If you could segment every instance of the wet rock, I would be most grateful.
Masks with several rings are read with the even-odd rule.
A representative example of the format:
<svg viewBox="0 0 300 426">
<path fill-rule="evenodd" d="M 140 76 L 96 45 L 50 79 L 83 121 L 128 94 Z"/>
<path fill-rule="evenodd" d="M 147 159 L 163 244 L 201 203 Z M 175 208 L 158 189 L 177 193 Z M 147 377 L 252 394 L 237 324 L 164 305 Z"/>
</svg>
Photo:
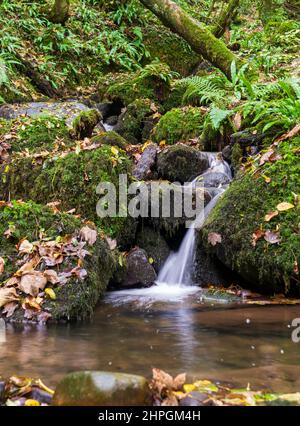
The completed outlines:
<svg viewBox="0 0 300 426">
<path fill-rule="evenodd" d="M 136 247 L 129 252 L 126 259 L 127 269 L 126 274 L 124 280 L 120 286 L 124 288 L 139 287 L 147 287 L 151 286 L 157 277 L 156 273 L 153 267 L 149 262 L 149 259 L 146 252 L 140 248 Z"/>
<path fill-rule="evenodd" d="M 197 180 L 197 182 L 201 183 L 205 188 L 211 188 L 209 187 L 216 188 L 230 183 L 229 177 L 225 174 L 221 172 L 214 172 L 208 171 L 201 175 Z"/>
<path fill-rule="evenodd" d="M 52 399 L 52 395 L 36 387 L 33 387 L 30 397 L 30 399 L 33 399 L 38 401 L 42 404 L 51 404 Z"/>
<path fill-rule="evenodd" d="M 52 115 L 56 117 L 66 119 L 66 123 L 71 129 L 74 119 L 82 112 L 91 110 L 88 106 L 75 100 L 71 100 L 64 102 L 36 102 L 17 104 L 6 104 L 0 107 L 0 118 L 11 119 L 24 115 L 31 117 L 37 117 L 43 115 Z"/>
<path fill-rule="evenodd" d="M 232 149 L 230 145 L 226 145 L 223 149 L 222 151 L 222 155 L 225 161 L 230 162 L 231 160 Z"/>
<path fill-rule="evenodd" d="M 153 258 L 153 266 L 156 272 L 158 273 L 160 269 L 166 260 L 170 252 L 170 249 L 166 241 L 162 235 L 158 231 L 146 226 L 138 232 L 137 238 L 137 242 L 138 246 L 145 250 L 149 257 Z"/>
<path fill-rule="evenodd" d="M 5 397 L 4 393 L 5 389 L 5 381 L 1 379 L 1 376 L 0 378 L 0 404 L 4 401 L 4 397 Z"/>
<path fill-rule="evenodd" d="M 75 136 L 78 139 L 83 139 L 86 137 L 91 137 L 94 129 L 100 122 L 102 118 L 102 117 L 99 111 L 95 109 L 91 109 L 91 110 L 81 112 L 74 120 L 73 123 L 73 128 Z"/>
<path fill-rule="evenodd" d="M 157 163 L 157 169 L 160 177 L 167 179 L 171 181 L 188 182 L 208 169 L 209 165 L 209 161 L 206 154 L 192 147 L 181 144 L 176 144 L 178 145 L 171 146 L 159 153 Z"/>
<path fill-rule="evenodd" d="M 140 376 L 121 373 L 113 373 L 97 371 L 84 371 L 82 372 L 76 372 L 66 375 L 58 385 L 53 398 L 52 405 L 57 406 L 146 406 L 151 404 L 151 400 L 150 393 L 147 381 L 144 377 Z"/>
<path fill-rule="evenodd" d="M 184 407 L 187 406 L 204 406 L 213 405 L 210 400 L 208 395 L 207 394 L 196 391 L 192 391 L 184 398 L 180 400 L 180 404 L 179 405 Z"/>
<path fill-rule="evenodd" d="M 118 116 L 116 115 L 112 116 L 110 116 L 106 119 L 105 124 L 109 125 L 110 126 L 115 126 L 117 124 L 118 120 Z"/>
<path fill-rule="evenodd" d="M 140 159 L 138 161 L 133 170 L 133 175 L 136 179 L 140 180 L 144 180 L 151 177 L 151 172 L 153 167 L 154 167 L 156 160 L 158 147 L 154 144 L 150 144 L 150 145 L 146 147 L 146 148 L 141 155 Z"/>
</svg>

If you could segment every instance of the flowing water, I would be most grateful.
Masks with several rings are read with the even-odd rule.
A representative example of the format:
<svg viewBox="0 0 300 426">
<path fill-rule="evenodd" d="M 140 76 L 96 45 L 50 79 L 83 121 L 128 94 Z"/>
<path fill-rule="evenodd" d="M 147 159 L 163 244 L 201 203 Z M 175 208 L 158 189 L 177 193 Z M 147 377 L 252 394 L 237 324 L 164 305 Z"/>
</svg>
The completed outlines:
<svg viewBox="0 0 300 426">
<path fill-rule="evenodd" d="M 246 386 L 248 382 L 255 387 L 267 387 L 274 391 L 286 392 L 299 391 L 300 385 L 299 344 L 292 343 L 290 324 L 293 318 L 299 316 L 299 306 L 243 306 L 203 302 L 200 295 L 195 294 L 182 300 L 146 303 L 142 304 L 135 301 L 119 305 L 117 300 L 111 292 L 99 305 L 91 322 L 43 326 L 25 325 L 19 326 L 7 325 L 5 343 L 3 337 L 0 343 L 0 372 L 6 376 L 16 374 L 40 377 L 53 386 L 66 373 L 77 370 L 90 369 L 127 372 L 151 376 L 151 368 L 155 367 L 163 369 L 173 374 L 188 372 L 190 376 L 228 382 L 238 386 Z"/>
</svg>

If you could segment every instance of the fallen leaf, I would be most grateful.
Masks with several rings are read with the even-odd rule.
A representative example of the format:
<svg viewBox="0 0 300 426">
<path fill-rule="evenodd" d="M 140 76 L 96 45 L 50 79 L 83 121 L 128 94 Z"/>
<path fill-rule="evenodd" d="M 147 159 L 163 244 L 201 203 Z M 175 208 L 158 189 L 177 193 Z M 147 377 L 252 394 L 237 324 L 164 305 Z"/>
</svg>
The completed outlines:
<svg viewBox="0 0 300 426">
<path fill-rule="evenodd" d="M 208 234 L 208 243 L 212 245 L 213 246 L 214 246 L 218 243 L 220 243 L 222 242 L 222 238 L 220 234 L 213 232 L 212 232 Z"/>
<path fill-rule="evenodd" d="M 5 305 L 2 312 L 3 315 L 6 315 L 7 318 L 11 317 L 15 311 L 18 306 L 19 306 L 17 302 L 13 301 L 6 304 Z"/>
<path fill-rule="evenodd" d="M 283 203 L 279 203 L 276 207 L 278 211 L 283 212 L 281 211 L 286 211 L 294 208 L 295 206 L 292 204 L 288 202 L 281 202 Z"/>
<path fill-rule="evenodd" d="M 57 272 L 54 270 L 45 270 L 44 273 L 44 275 L 48 282 L 52 283 L 50 284 L 55 284 L 59 282 L 59 280 Z"/>
<path fill-rule="evenodd" d="M 55 300 L 56 300 L 56 295 L 53 289 L 51 288 L 47 288 L 46 287 L 45 292 L 50 299 Z"/>
<path fill-rule="evenodd" d="M 32 252 L 34 247 L 32 243 L 31 243 L 27 240 L 22 240 L 18 246 L 18 250 L 20 254 L 30 254 Z"/>
<path fill-rule="evenodd" d="M 275 211 L 267 213 L 265 216 L 265 218 L 264 218 L 266 222 L 269 222 L 271 219 L 279 214 L 277 210 L 275 210 Z"/>
<path fill-rule="evenodd" d="M 264 238 L 267 242 L 271 244 L 275 244 L 280 242 L 280 237 L 278 232 L 275 232 L 268 230 L 265 233 Z"/>
<path fill-rule="evenodd" d="M 111 239 L 111 238 L 107 236 L 106 239 L 107 242 L 110 249 L 110 250 L 114 250 L 117 246 L 117 240 L 115 239 Z"/>
<path fill-rule="evenodd" d="M 90 246 L 94 245 L 97 239 L 97 231 L 92 229 L 87 226 L 84 226 L 80 231 L 80 235 L 83 240 L 87 242 Z"/>
<path fill-rule="evenodd" d="M 252 235 L 252 245 L 255 247 L 258 240 L 261 239 L 264 235 L 265 233 L 266 232 L 260 229 L 256 230 Z"/>
<path fill-rule="evenodd" d="M 186 373 L 183 373 L 176 376 L 173 382 L 173 389 L 176 390 L 181 390 L 186 381 Z"/>
<path fill-rule="evenodd" d="M 42 272 L 36 271 L 32 271 L 23 275 L 22 276 L 19 285 L 20 290 L 24 291 L 23 292 L 32 296 L 37 296 L 40 290 L 44 290 L 45 287 L 47 283 L 47 279 Z"/>
<path fill-rule="evenodd" d="M 0 275 L 3 274 L 3 273 L 5 269 L 5 262 L 3 258 L 1 256 L 0 258 Z"/>
<path fill-rule="evenodd" d="M 6 288 L 0 288 L 0 308 L 6 305 L 7 303 L 18 300 L 19 298 L 14 287 L 10 287 Z"/>
</svg>

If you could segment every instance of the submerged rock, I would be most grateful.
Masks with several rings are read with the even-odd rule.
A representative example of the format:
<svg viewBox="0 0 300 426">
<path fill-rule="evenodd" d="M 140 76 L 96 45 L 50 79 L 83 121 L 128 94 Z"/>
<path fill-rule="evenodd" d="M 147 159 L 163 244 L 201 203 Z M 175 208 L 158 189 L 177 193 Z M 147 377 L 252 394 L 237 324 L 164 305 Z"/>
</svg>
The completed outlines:
<svg viewBox="0 0 300 426">
<path fill-rule="evenodd" d="M 173 181 L 178 181 L 182 183 L 188 182 L 208 169 L 209 165 L 209 161 L 206 154 L 192 147 L 181 144 L 176 144 L 178 145 L 171 146 L 163 150 L 158 156 L 157 165 L 157 169 L 160 177 Z"/>
<path fill-rule="evenodd" d="M 142 153 L 140 158 L 134 168 L 132 173 L 135 178 L 139 180 L 145 180 L 151 178 L 152 170 L 154 168 L 156 161 L 158 148 L 156 144 L 149 144 L 144 150 Z"/>
<path fill-rule="evenodd" d="M 170 253 L 170 249 L 166 241 L 162 235 L 158 231 L 144 225 L 138 233 L 136 241 L 139 247 L 145 250 L 147 254 L 153 261 L 152 265 L 157 273 L 158 273 L 160 269 L 166 260 Z"/>
<path fill-rule="evenodd" d="M 115 373 L 96 371 L 84 371 L 71 373 L 65 376 L 57 386 L 52 402 L 53 406 L 146 406 L 151 405 L 151 397 L 147 381 L 144 377 L 135 375 L 120 373 Z"/>
<path fill-rule="evenodd" d="M 231 180 L 230 179 L 225 173 L 219 172 L 208 171 L 204 173 L 197 179 L 197 182 L 201 183 L 205 188 L 217 188 L 224 185 L 229 184 Z"/>
<path fill-rule="evenodd" d="M 156 273 L 152 265 L 149 261 L 147 253 L 143 250 L 138 247 L 134 248 L 127 254 L 126 261 L 127 268 L 125 277 L 121 285 L 122 288 L 143 287 L 147 287 L 151 286 L 157 277 Z"/>
</svg>

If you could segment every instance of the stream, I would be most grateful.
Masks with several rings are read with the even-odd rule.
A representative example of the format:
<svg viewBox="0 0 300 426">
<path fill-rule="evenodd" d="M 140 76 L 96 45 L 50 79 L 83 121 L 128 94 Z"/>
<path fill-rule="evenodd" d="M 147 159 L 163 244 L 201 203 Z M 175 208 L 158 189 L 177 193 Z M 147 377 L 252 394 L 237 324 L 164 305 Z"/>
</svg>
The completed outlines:
<svg viewBox="0 0 300 426">
<path fill-rule="evenodd" d="M 151 301 L 146 298 L 142 301 L 133 298 L 121 304 L 119 295 L 108 293 L 106 297 L 98 306 L 92 321 L 72 324 L 60 324 L 47 326 L 37 325 L 7 325 L 5 342 L 0 343 L 0 370 L 7 375 L 16 374 L 43 378 L 45 382 L 53 386 L 67 373 L 75 370 L 86 369 L 117 371 L 140 374 L 150 377 L 152 367 L 162 368 L 172 374 L 187 372 L 189 376 L 214 380 L 245 387 L 249 383 L 254 387 L 265 388 L 282 392 L 294 392 L 300 389 L 299 345 L 292 343 L 290 321 L 299 315 L 299 308 L 295 306 L 249 306 L 202 300 L 200 292 L 172 301 Z"/>
</svg>

